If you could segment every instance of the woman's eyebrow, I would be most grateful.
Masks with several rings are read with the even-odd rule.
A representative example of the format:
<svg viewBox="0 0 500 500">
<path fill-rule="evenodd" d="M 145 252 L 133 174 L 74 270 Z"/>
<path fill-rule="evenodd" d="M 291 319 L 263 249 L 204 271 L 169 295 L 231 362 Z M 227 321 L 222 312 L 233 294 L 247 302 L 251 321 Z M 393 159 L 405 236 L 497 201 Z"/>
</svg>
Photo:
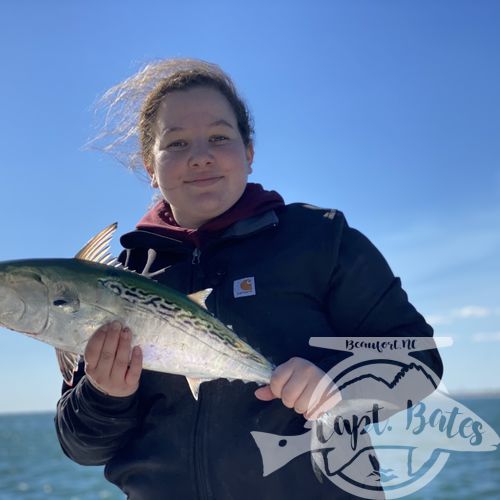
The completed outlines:
<svg viewBox="0 0 500 500">
<path fill-rule="evenodd" d="M 213 122 L 208 126 L 213 126 L 224 125 L 233 129 L 234 129 L 233 125 L 224 119 L 220 119 Z"/>
<path fill-rule="evenodd" d="M 234 127 L 231 123 L 224 119 L 220 119 L 213 122 L 208 125 L 210 127 L 223 125 L 228 127 L 234 129 Z M 162 131 L 162 135 L 168 134 L 169 133 L 181 131 L 186 130 L 182 127 L 174 126 L 166 128 Z"/>
<path fill-rule="evenodd" d="M 162 133 L 163 135 L 166 134 L 173 132 L 185 130 L 181 127 L 177 127 L 173 126 L 175 127 L 169 127 L 162 130 Z"/>
</svg>

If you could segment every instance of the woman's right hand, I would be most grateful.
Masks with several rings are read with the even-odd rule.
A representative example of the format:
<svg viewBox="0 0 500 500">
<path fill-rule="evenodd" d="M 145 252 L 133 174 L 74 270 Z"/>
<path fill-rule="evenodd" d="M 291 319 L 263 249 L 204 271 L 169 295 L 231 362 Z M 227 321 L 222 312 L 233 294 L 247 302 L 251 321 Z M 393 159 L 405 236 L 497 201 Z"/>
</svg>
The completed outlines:
<svg viewBox="0 0 500 500">
<path fill-rule="evenodd" d="M 117 321 L 113 321 L 98 328 L 88 341 L 84 355 L 86 376 L 91 384 L 100 391 L 108 395 L 119 397 L 124 397 L 132 395 L 137 391 L 142 368 L 142 352 L 139 346 L 131 347 L 132 335 L 130 329 Z"/>
</svg>

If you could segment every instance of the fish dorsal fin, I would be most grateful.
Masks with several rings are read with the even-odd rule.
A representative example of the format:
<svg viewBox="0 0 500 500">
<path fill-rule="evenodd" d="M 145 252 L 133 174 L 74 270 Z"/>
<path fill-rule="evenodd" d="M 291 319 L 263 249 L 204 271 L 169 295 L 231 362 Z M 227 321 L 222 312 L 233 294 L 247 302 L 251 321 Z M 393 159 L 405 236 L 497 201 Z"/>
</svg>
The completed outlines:
<svg viewBox="0 0 500 500">
<path fill-rule="evenodd" d="M 208 297 L 212 291 L 214 289 L 210 288 L 206 288 L 208 289 L 201 290 L 197 292 L 187 295 L 188 298 L 206 310 L 207 310 L 207 308 L 205 302 Z"/>
<path fill-rule="evenodd" d="M 60 370 L 64 380 L 71 387 L 73 383 L 73 373 L 77 370 L 78 366 L 79 359 L 79 355 L 65 351 L 61 349 L 56 348 L 56 354 Z"/>
<path fill-rule="evenodd" d="M 189 386 L 193 396 L 195 400 L 198 400 L 199 388 L 200 384 L 211 380 L 213 379 L 208 379 L 192 378 L 186 377 Z"/>
<path fill-rule="evenodd" d="M 75 256 L 76 259 L 89 261 L 109 265 L 115 267 L 123 267 L 116 258 L 112 256 L 110 249 L 110 242 L 117 228 L 118 224 L 115 222 L 104 229 L 91 239 L 86 244 Z"/>
</svg>

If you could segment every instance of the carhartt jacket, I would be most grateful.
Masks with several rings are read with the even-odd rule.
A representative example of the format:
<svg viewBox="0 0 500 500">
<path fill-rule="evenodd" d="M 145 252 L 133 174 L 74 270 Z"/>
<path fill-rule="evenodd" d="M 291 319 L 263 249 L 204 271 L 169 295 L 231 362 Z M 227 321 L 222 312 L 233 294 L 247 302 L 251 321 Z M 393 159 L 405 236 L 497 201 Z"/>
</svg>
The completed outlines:
<svg viewBox="0 0 500 500">
<path fill-rule="evenodd" d="M 206 302 L 207 309 L 277 366 L 295 356 L 310 360 L 326 371 L 347 357 L 346 353 L 309 346 L 310 337 L 432 337 L 432 329 L 409 302 L 406 295 L 381 254 L 361 233 L 349 227 L 342 212 L 299 204 L 293 204 L 237 222 L 201 250 L 186 243 L 146 231 L 135 231 L 122 236 L 123 252 L 120 259 L 130 268 L 140 272 L 146 264 L 149 249 L 155 249 L 156 256 L 149 273 L 168 268 L 153 278 L 186 294 L 201 289 L 213 288 Z M 304 418 L 278 401 L 262 402 L 253 395 L 257 384 L 220 379 L 201 384 L 198 402 L 194 400 L 184 377 L 143 370 L 138 393 L 126 398 L 116 398 L 102 394 L 91 386 L 84 375 L 82 363 L 72 388 L 65 386 L 57 409 L 56 426 L 62 448 L 69 457 L 81 464 L 105 464 L 105 476 L 134 500 L 249 500 L 284 499 L 288 500 L 354 498 L 312 470 L 311 453 L 303 453 L 264 478 L 261 454 L 251 434 L 254 430 L 281 436 L 294 436 L 306 432 Z M 436 349 L 418 353 L 419 358 L 440 378 L 442 371 L 441 361 Z"/>
</svg>

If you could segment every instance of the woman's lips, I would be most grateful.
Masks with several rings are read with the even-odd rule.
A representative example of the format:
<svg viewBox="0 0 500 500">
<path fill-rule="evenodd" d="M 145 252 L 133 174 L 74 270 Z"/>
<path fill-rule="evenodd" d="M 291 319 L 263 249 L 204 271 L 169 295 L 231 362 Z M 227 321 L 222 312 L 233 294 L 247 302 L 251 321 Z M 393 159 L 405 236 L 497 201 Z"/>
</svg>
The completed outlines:
<svg viewBox="0 0 500 500">
<path fill-rule="evenodd" d="M 217 177 L 213 177 L 207 178 L 197 179 L 190 181 L 185 181 L 185 183 L 194 186 L 204 187 L 213 185 L 223 178 L 224 177 L 221 176 Z"/>
</svg>

